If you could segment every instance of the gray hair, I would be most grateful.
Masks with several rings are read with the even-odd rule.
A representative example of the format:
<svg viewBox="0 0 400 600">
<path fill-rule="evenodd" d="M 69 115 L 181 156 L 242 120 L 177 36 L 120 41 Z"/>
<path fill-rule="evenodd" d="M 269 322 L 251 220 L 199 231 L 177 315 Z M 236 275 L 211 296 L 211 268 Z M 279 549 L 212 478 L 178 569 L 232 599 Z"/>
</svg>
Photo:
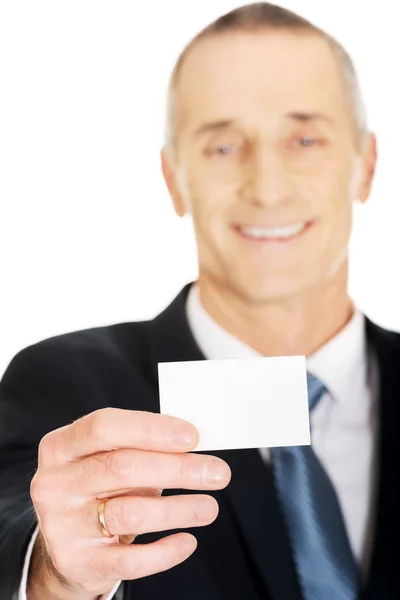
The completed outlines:
<svg viewBox="0 0 400 600">
<path fill-rule="evenodd" d="M 354 115 L 358 141 L 361 145 L 368 131 L 366 110 L 361 91 L 356 71 L 351 57 L 340 43 L 327 33 L 304 18 L 289 10 L 279 6 L 265 2 L 261 2 L 243 6 L 231 11 L 217 19 L 202 30 L 188 43 L 179 56 L 170 76 L 167 93 L 167 101 L 165 135 L 165 147 L 171 151 L 175 145 L 176 113 L 176 106 L 175 93 L 177 81 L 182 65 L 192 47 L 202 39 L 227 32 L 254 32 L 265 29 L 274 30 L 286 30 L 319 35 L 329 44 L 341 68 L 343 79 L 348 92 Z"/>
</svg>

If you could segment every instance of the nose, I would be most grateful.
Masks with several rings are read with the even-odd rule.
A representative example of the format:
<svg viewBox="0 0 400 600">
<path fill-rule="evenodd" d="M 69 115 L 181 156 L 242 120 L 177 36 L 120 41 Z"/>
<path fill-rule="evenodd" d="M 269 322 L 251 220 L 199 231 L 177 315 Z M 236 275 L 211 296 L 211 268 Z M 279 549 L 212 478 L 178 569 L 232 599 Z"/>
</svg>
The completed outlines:
<svg viewBox="0 0 400 600">
<path fill-rule="evenodd" d="M 284 204 L 290 203 L 294 195 L 294 185 L 293 176 L 285 163 L 284 159 L 277 151 L 265 149 L 253 156 L 247 167 L 239 192 L 240 198 L 243 202 L 257 206 L 268 207 L 272 207 Z"/>
</svg>

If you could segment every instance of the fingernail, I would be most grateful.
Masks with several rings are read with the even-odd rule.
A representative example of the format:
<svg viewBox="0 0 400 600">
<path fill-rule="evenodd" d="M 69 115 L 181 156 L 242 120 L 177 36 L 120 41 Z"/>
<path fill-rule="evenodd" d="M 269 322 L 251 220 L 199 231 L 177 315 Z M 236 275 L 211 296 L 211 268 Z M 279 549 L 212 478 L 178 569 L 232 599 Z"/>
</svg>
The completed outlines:
<svg viewBox="0 0 400 600">
<path fill-rule="evenodd" d="M 226 466 L 222 463 L 218 461 L 209 461 L 204 463 L 202 473 L 203 479 L 206 483 L 213 484 L 221 484 L 226 482 L 229 476 Z"/>
<path fill-rule="evenodd" d="M 215 502 L 208 500 L 202 500 L 198 502 L 197 511 L 197 515 L 200 520 L 205 521 L 209 521 L 215 518 L 217 512 L 217 508 Z"/>
<path fill-rule="evenodd" d="M 185 448 L 192 447 L 194 443 L 195 436 L 193 430 L 185 424 L 176 424 L 173 428 L 171 432 L 171 439 L 172 443 L 178 447 Z"/>
</svg>

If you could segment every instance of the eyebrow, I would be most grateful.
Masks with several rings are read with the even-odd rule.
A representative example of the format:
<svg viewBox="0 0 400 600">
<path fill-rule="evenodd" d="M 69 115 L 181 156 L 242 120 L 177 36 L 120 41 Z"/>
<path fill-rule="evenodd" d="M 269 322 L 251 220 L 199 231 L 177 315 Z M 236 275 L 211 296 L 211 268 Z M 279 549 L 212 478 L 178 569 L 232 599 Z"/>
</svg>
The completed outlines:
<svg viewBox="0 0 400 600">
<path fill-rule="evenodd" d="M 296 112 L 292 112 L 285 115 L 286 118 L 300 122 L 304 122 L 309 123 L 307 122 L 322 121 L 333 125 L 333 119 L 325 115 L 318 113 Z"/>
<path fill-rule="evenodd" d="M 333 119 L 325 115 L 318 113 L 296 112 L 291 112 L 284 115 L 285 118 L 299 122 L 306 123 L 321 121 L 331 124 L 333 124 Z M 234 119 L 226 119 L 212 122 L 207 122 L 205 123 L 195 130 L 194 135 L 196 138 L 201 136 L 206 133 L 223 130 L 233 125 L 237 125 L 238 121 Z"/>
<path fill-rule="evenodd" d="M 194 134 L 195 138 L 207 133 L 224 129 L 232 125 L 237 124 L 237 121 L 233 119 L 229 119 L 227 120 L 220 120 L 218 121 L 205 123 L 195 130 Z"/>
</svg>

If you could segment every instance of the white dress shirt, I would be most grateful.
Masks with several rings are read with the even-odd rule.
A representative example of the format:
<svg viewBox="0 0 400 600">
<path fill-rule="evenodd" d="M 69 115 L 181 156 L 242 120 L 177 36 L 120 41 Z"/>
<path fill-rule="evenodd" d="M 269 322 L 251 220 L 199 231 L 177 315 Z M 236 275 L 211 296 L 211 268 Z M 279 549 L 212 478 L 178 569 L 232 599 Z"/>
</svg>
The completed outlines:
<svg viewBox="0 0 400 600">
<path fill-rule="evenodd" d="M 307 369 L 324 383 L 327 390 L 310 415 L 312 447 L 331 479 L 339 499 L 351 547 L 363 577 L 367 574 L 372 540 L 372 519 L 374 502 L 376 445 L 377 437 L 377 405 L 378 383 L 377 362 L 367 344 L 365 329 L 365 316 L 357 309 L 352 319 L 336 336 L 307 360 Z M 246 345 L 223 329 L 210 317 L 201 304 L 197 286 L 193 285 L 190 290 L 186 307 L 189 325 L 199 347 L 207 359 L 234 359 L 260 356 L 255 350 Z M 266 462 L 270 457 L 270 449 L 264 448 L 259 451 Z"/>
<path fill-rule="evenodd" d="M 372 539 L 376 449 L 377 435 L 377 410 L 378 376 L 376 361 L 367 346 L 364 315 L 357 309 L 352 319 L 338 335 L 307 360 L 307 369 L 325 384 L 327 391 L 311 414 L 312 447 L 332 480 L 338 496 L 353 553 L 359 564 L 362 576 L 366 575 L 368 569 Z M 193 285 L 189 292 L 186 307 L 188 321 L 196 342 L 206 358 L 210 360 L 257 357 L 259 354 L 223 329 L 210 317 L 201 304 L 197 286 Z M 15 600 L 26 600 L 26 585 L 32 550 L 37 533 L 37 529 L 27 551 L 19 593 Z M 123 587 L 119 581 L 110 594 L 103 596 L 101 600 L 122 600 Z M 259 450 L 265 462 L 270 460 L 270 452 L 267 447 Z"/>
</svg>

